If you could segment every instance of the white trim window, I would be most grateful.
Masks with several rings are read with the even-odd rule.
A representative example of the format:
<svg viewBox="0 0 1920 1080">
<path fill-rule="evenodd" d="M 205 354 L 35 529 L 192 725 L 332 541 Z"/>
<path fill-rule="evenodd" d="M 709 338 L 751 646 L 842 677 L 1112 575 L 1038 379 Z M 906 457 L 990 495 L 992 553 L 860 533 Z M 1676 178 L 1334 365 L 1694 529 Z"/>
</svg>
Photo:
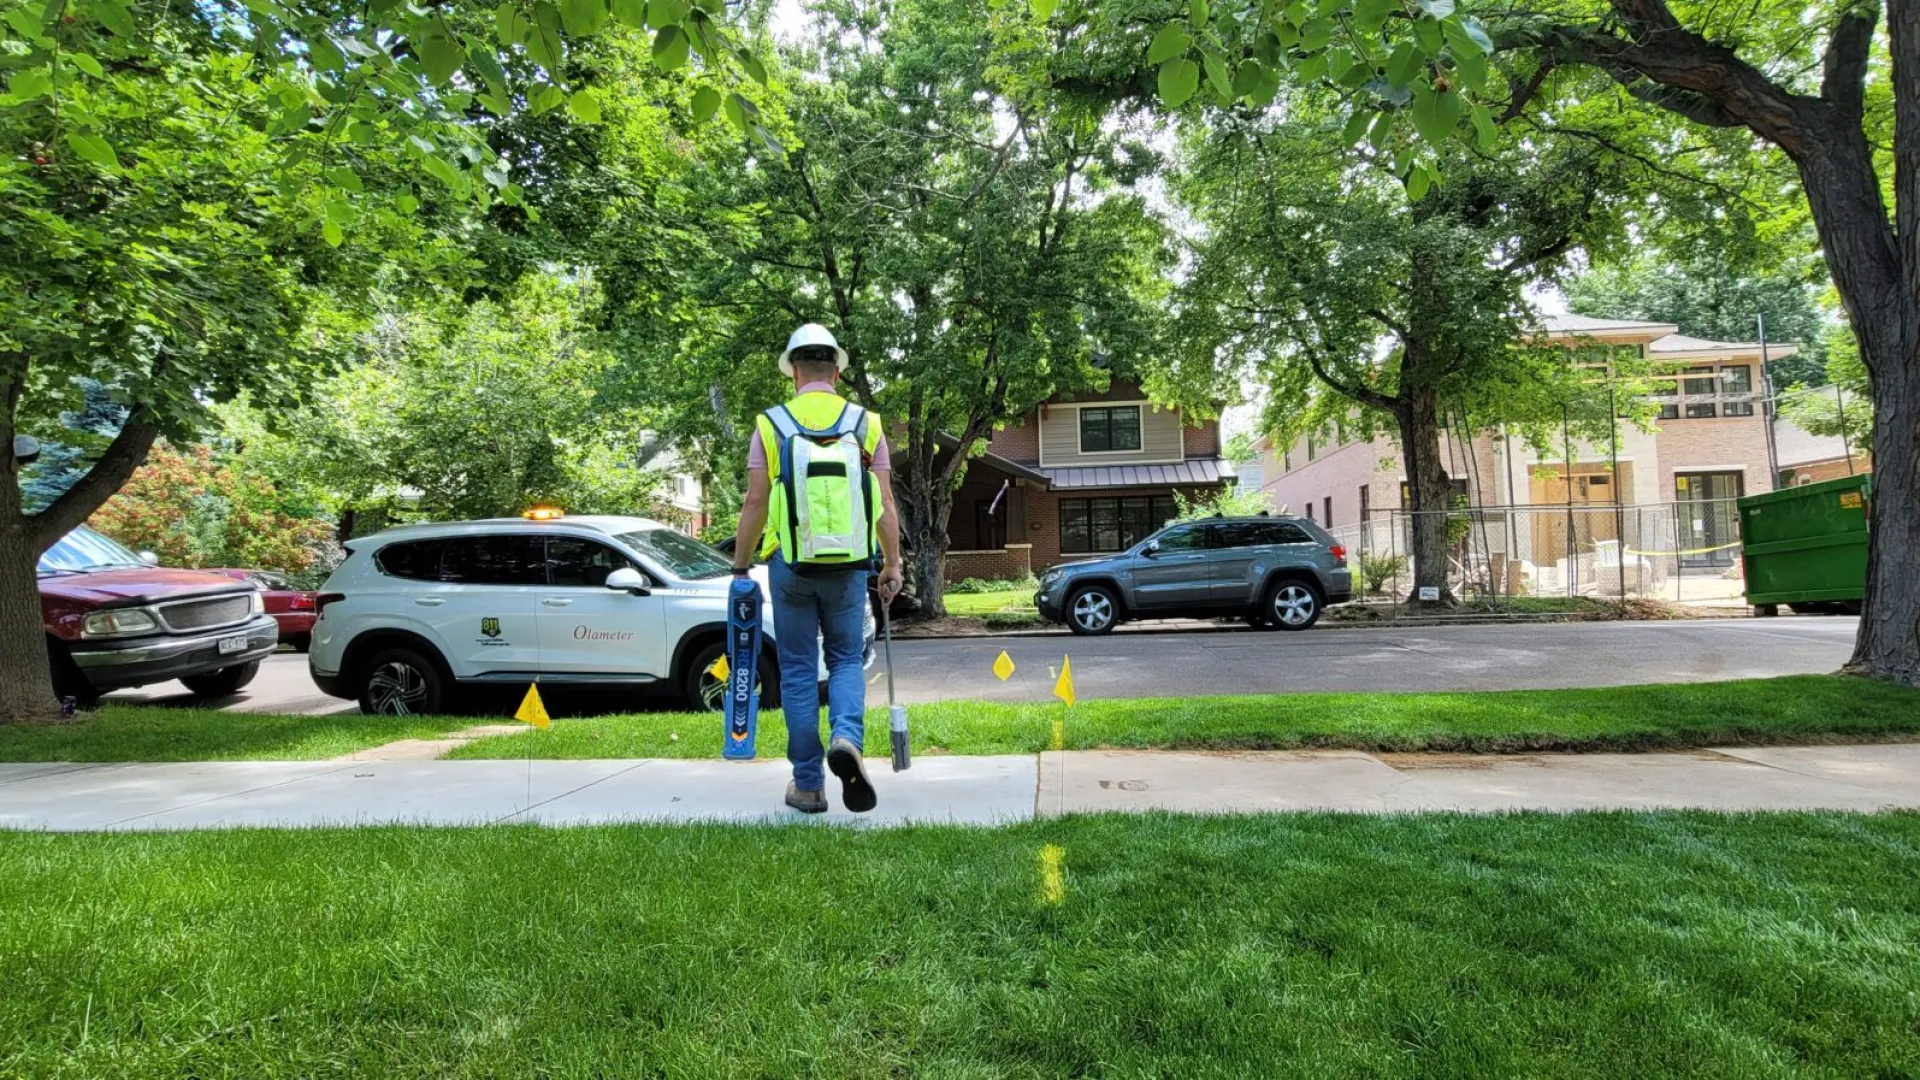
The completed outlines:
<svg viewBox="0 0 1920 1080">
<path fill-rule="evenodd" d="M 1130 453 L 1142 450 L 1141 409 L 1138 405 L 1123 406 L 1083 406 L 1078 409 L 1078 425 L 1079 449 L 1082 454 L 1095 453 Z"/>
</svg>

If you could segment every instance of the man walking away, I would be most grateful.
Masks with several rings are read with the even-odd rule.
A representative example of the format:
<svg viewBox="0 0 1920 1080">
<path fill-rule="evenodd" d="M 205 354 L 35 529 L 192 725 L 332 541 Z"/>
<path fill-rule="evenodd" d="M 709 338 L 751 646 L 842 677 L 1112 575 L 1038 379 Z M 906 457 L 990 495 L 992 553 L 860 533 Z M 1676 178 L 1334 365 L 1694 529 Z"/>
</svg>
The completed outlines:
<svg viewBox="0 0 1920 1080">
<path fill-rule="evenodd" d="M 778 361 L 782 373 L 794 379 L 796 397 L 760 415 L 748 452 L 748 491 L 740 515 L 734 551 L 734 575 L 746 575 L 757 551 L 768 556 L 782 699 L 793 776 L 784 801 L 807 814 L 827 811 L 816 683 L 820 646 L 825 648 L 830 739 L 823 761 L 842 782 L 843 805 L 854 813 L 872 810 L 877 800 L 862 759 L 865 688 L 862 665 L 866 593 L 876 554 L 883 554 L 878 584 L 882 602 L 889 602 L 902 588 L 898 517 L 891 485 L 890 454 L 880 417 L 840 397 L 835 387 L 849 360 L 826 327 L 810 323 L 794 331 Z"/>
</svg>

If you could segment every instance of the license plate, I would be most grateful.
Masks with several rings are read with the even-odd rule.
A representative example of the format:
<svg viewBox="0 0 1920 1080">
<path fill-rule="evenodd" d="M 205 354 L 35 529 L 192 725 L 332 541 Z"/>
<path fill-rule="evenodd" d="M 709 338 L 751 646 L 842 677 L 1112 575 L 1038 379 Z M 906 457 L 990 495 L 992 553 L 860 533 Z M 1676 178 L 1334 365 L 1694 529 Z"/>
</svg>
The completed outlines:
<svg viewBox="0 0 1920 1080">
<path fill-rule="evenodd" d="M 223 655 L 246 651 L 248 644 L 248 638 L 244 636 L 239 636 L 220 639 L 218 643 L 218 652 Z"/>
</svg>

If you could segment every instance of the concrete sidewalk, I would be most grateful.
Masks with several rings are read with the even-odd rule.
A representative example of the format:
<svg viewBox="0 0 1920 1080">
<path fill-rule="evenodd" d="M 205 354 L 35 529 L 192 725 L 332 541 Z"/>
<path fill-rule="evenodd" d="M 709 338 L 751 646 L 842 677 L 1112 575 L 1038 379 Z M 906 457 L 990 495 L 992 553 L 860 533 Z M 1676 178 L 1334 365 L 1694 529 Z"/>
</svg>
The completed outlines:
<svg viewBox="0 0 1920 1080">
<path fill-rule="evenodd" d="M 1372 812 L 1695 808 L 1715 810 L 1875 810 L 1920 807 L 1920 743 L 1788 748 L 1732 748 L 1672 754 L 1515 755 L 1376 755 L 1344 751 L 1255 753 L 1056 752 L 1033 756 L 920 758 L 909 773 L 892 775 L 882 758 L 873 762 L 881 809 L 859 817 L 835 808 L 825 820 L 876 825 L 923 823 L 1002 824 L 1067 813 L 1126 811 L 1225 813 L 1321 810 Z M 0 829 L 70 831 L 388 824 L 477 825 L 528 821 L 554 826 L 646 821 L 811 821 L 780 806 L 788 766 L 778 759 L 744 764 L 690 760 L 271 762 L 144 764 L 0 764 Z"/>
</svg>

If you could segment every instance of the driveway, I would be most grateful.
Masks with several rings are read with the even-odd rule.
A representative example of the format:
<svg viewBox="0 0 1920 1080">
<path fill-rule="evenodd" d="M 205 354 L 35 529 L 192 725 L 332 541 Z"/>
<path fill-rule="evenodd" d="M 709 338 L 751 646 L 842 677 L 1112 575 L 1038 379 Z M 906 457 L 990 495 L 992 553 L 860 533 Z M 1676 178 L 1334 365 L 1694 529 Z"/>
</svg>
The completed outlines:
<svg viewBox="0 0 1920 1080">
<path fill-rule="evenodd" d="M 1025 637 L 895 641 L 898 695 L 908 704 L 956 698 L 1029 702 L 1049 698 L 1062 656 L 1072 656 L 1077 693 L 1084 698 L 1170 697 L 1314 691 L 1500 690 L 1722 680 L 1835 671 L 1850 655 L 1858 620 L 1850 618 L 1756 619 L 1429 627 L 1417 629 L 1319 629 L 1298 634 L 1244 630 L 1204 633 L 1126 633 L 1099 638 Z M 238 711 L 323 714 L 354 709 L 354 705 L 321 695 L 306 673 L 305 656 L 282 654 L 267 659 L 256 682 L 221 706 Z M 109 701 L 187 704 L 190 700 L 178 683 L 114 693 Z M 1017 664 L 1015 676 L 1003 684 L 990 669 L 1003 648 Z M 884 701 L 884 669 L 875 665 L 868 695 L 872 704 Z M 641 701 L 581 702 L 582 711 L 641 706 Z M 518 702 L 518 689 L 502 695 L 503 710 Z"/>
</svg>

